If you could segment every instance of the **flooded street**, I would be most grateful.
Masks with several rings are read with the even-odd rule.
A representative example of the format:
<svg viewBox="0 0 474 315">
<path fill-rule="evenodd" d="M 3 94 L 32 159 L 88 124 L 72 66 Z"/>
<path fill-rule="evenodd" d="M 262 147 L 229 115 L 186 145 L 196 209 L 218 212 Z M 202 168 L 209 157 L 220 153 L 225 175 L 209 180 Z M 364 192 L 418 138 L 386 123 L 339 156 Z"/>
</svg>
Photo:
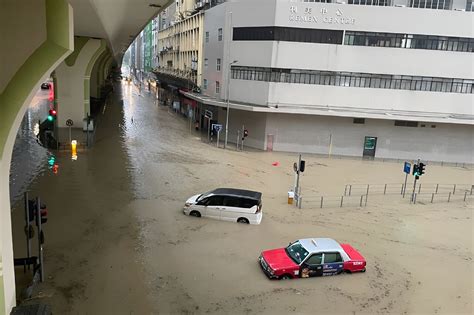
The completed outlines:
<svg viewBox="0 0 474 315">
<path fill-rule="evenodd" d="M 297 154 L 270 152 L 241 152 L 219 149 L 202 141 L 199 133 L 189 130 L 188 121 L 154 102 L 153 94 L 124 83 L 117 83 L 98 120 L 94 146 L 89 150 L 79 150 L 77 161 L 71 160 L 70 151 L 57 152 L 58 174 L 47 171 L 47 152 L 40 148 L 35 163 L 44 163 L 46 168 L 31 166 L 39 176 L 29 188 L 31 196 L 39 195 L 49 207 L 48 222 L 45 227 L 45 266 L 46 280 L 35 292 L 34 297 L 52 305 L 55 314 L 247 314 L 328 313 L 337 314 L 372 313 L 470 313 L 472 309 L 472 201 L 412 205 L 398 196 L 372 198 L 366 207 L 320 208 L 315 205 L 299 209 L 287 203 L 287 192 L 294 182 L 293 163 L 297 158 Z M 367 273 L 285 281 L 269 281 L 256 262 L 261 250 L 285 246 L 291 241 L 308 237 L 329 237 L 349 243 L 367 258 Z M 398 183 L 404 180 L 400 164 L 351 160 L 331 159 L 306 155 L 307 168 L 301 179 L 303 193 L 340 195 L 346 183 Z M 263 195 L 263 220 L 261 225 L 248 225 L 184 216 L 182 209 L 187 197 L 218 187 L 233 187 L 261 191 Z M 432 183 L 473 184 L 473 169 L 432 166 L 422 180 Z M 13 225 L 15 258 L 25 252 L 21 202 L 16 202 L 13 214 Z M 19 172 L 12 169 L 12 188 L 18 180 Z M 447 272 L 440 272 L 440 266 L 451 266 Z"/>
<path fill-rule="evenodd" d="M 47 163 L 48 157 L 52 155 L 48 150 L 39 145 L 34 134 L 34 126 L 45 120 L 48 114 L 49 106 L 48 95 L 49 97 L 49 90 L 43 90 L 39 89 L 24 116 L 17 134 L 13 151 L 11 164 L 10 189 L 10 199 L 12 203 L 18 202 L 23 196 L 23 192 L 27 190 L 28 186 L 47 169 Z"/>
</svg>

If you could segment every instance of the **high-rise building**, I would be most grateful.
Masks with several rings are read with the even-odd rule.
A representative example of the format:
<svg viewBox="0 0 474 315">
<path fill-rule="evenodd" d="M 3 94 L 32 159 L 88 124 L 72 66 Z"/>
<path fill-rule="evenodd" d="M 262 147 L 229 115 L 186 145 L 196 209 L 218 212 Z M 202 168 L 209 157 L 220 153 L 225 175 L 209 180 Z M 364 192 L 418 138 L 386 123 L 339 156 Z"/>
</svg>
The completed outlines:
<svg viewBox="0 0 474 315">
<path fill-rule="evenodd" d="M 211 111 L 219 122 L 225 125 L 228 92 L 230 88 L 229 141 L 235 140 L 243 125 L 250 132 L 245 144 L 259 149 L 382 158 L 417 159 L 454 162 L 473 163 L 474 152 L 473 71 L 474 34 L 471 0 L 329 0 L 321 1 L 299 0 L 236 0 L 211 8 L 205 12 L 203 51 L 202 93 L 183 93 Z"/>
</svg>

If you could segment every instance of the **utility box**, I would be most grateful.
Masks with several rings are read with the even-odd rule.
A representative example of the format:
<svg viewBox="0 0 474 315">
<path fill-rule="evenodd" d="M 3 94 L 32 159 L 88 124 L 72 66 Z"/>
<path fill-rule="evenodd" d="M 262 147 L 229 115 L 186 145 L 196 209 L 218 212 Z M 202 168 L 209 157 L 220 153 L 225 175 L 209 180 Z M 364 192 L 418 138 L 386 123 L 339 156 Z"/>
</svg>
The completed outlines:
<svg viewBox="0 0 474 315">
<path fill-rule="evenodd" d="M 294 192 L 292 191 L 288 191 L 288 204 L 293 204 L 294 196 Z"/>
</svg>

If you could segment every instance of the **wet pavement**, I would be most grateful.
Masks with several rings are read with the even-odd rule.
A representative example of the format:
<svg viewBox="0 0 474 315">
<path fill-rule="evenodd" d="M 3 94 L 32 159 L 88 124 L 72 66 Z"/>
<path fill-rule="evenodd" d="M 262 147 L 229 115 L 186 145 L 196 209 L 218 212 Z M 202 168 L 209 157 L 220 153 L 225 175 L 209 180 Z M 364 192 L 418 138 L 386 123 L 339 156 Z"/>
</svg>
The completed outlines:
<svg viewBox="0 0 474 315">
<path fill-rule="evenodd" d="M 35 125 L 47 118 L 50 101 L 48 100 L 49 94 L 49 90 L 43 90 L 39 89 L 26 112 L 19 128 L 13 149 L 10 173 L 10 199 L 12 204 L 18 202 L 23 198 L 23 194 L 35 179 L 48 169 L 48 158 L 53 154 L 37 143 L 34 133 L 34 129 Z"/>
<path fill-rule="evenodd" d="M 472 205 L 468 203 L 450 203 L 448 213 L 446 204 L 412 207 L 401 199 L 371 199 L 368 208 L 352 207 L 340 209 L 296 208 L 287 204 L 286 193 L 294 180 L 292 168 L 296 153 L 241 152 L 219 149 L 200 140 L 200 134 L 189 130 L 187 120 L 155 102 L 154 94 L 125 83 L 119 83 L 98 119 L 94 146 L 89 150 L 78 152 L 78 160 L 72 160 L 69 151 L 57 152 L 58 174 L 45 170 L 29 188 L 31 196 L 39 195 L 49 206 L 48 222 L 45 226 L 45 263 L 46 281 L 35 290 L 33 299 L 52 304 L 55 314 L 195 314 L 205 313 L 228 314 L 258 314 L 314 313 L 316 307 L 321 313 L 389 313 L 450 311 L 465 312 L 472 308 L 469 277 L 440 275 L 437 266 L 426 266 L 425 261 L 435 261 L 472 275 L 472 244 L 463 237 L 470 233 L 472 224 Z M 351 244 L 362 252 L 369 262 L 367 272 L 362 274 L 289 281 L 269 281 L 258 266 L 256 259 L 262 250 L 283 246 L 300 237 L 332 237 Z M 263 220 L 261 225 L 253 226 L 184 216 L 181 208 L 189 196 L 218 187 L 247 188 L 263 192 Z M 347 182 L 374 183 L 383 171 L 388 182 L 397 181 L 400 176 L 399 164 L 328 159 L 307 155 L 307 168 L 301 180 L 305 193 L 338 193 Z M 451 179 L 463 184 L 472 182 L 472 170 L 434 167 L 430 179 L 434 181 Z M 21 206 L 16 205 L 13 214 L 14 251 L 17 258 L 25 252 Z M 447 292 L 436 287 L 438 280 L 454 290 Z M 434 237 L 441 229 L 446 237 Z"/>
</svg>

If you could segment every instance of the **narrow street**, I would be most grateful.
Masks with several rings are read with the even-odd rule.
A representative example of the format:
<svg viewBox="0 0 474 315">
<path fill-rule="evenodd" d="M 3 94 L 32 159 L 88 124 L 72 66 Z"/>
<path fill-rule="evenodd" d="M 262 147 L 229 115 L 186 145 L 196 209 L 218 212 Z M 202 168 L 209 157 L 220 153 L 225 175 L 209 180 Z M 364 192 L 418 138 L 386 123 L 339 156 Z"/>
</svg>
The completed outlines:
<svg viewBox="0 0 474 315">
<path fill-rule="evenodd" d="M 145 90 L 140 93 L 134 85 L 117 83 L 98 122 L 95 145 L 88 151 L 79 151 L 77 161 L 72 161 L 69 152 L 58 152 L 59 173 L 46 172 L 31 186 L 30 195 L 40 195 L 49 208 L 48 222 L 45 227 L 45 266 L 46 280 L 33 295 L 52 305 L 54 314 L 85 314 L 252 313 L 285 314 L 290 312 L 313 313 L 317 310 L 323 313 L 373 313 L 434 312 L 444 307 L 461 312 L 472 309 L 470 279 L 462 275 L 472 273 L 472 244 L 464 236 L 472 232 L 472 204 L 458 203 L 411 206 L 404 200 L 371 200 L 366 208 L 356 207 L 319 209 L 315 208 L 298 209 L 288 204 L 286 193 L 294 182 L 292 166 L 298 155 L 288 153 L 242 152 L 219 149 L 200 140 L 200 134 L 189 130 L 188 121 L 155 102 L 153 94 Z M 362 252 L 368 261 L 367 273 L 287 281 L 269 281 L 256 263 L 261 250 L 284 246 L 289 242 L 302 237 L 331 237 L 351 244 Z M 234 187 L 263 191 L 263 217 L 262 225 L 247 225 L 183 216 L 182 208 L 187 197 L 219 187 Z M 381 171 L 394 182 L 402 181 L 401 168 L 398 163 L 388 163 L 330 159 L 307 155 L 307 169 L 302 177 L 303 190 L 318 193 L 340 194 L 346 183 L 377 183 L 377 173 Z M 472 170 L 433 166 L 427 181 L 472 183 Z M 13 214 L 13 225 L 15 256 L 22 256 L 24 249 L 22 202 L 17 202 Z M 457 273 L 439 274 L 439 265 L 450 265 Z M 439 287 L 441 282 L 449 291 Z"/>
</svg>

